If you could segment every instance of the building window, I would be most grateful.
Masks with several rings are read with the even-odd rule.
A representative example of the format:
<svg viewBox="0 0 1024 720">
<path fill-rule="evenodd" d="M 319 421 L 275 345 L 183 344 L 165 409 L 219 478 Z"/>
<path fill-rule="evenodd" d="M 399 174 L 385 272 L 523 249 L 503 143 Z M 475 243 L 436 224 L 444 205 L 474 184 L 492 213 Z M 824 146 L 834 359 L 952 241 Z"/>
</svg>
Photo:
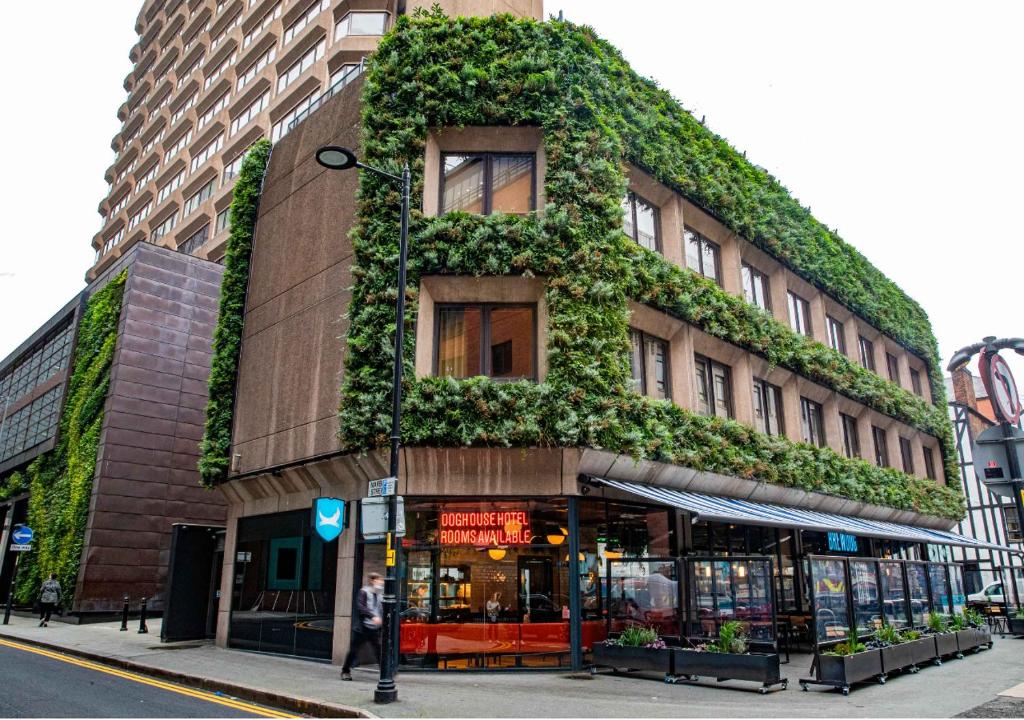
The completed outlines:
<svg viewBox="0 0 1024 720">
<path fill-rule="evenodd" d="M 855 418 L 842 412 L 840 416 L 843 435 L 844 453 L 846 457 L 852 459 L 859 458 L 861 453 L 860 448 L 858 426 Z"/>
<path fill-rule="evenodd" d="M 163 157 L 163 163 L 166 165 L 170 159 L 176 156 L 192 139 L 192 130 L 191 127 L 188 131 L 180 135 L 166 151 Z"/>
<path fill-rule="evenodd" d="M 257 76 L 260 71 L 276 58 L 276 45 L 270 47 L 265 53 L 258 58 L 239 75 L 236 85 L 236 89 L 240 90 Z"/>
<path fill-rule="evenodd" d="M 656 252 L 661 252 L 660 223 L 660 211 L 656 206 L 635 193 L 629 191 L 622 201 L 623 219 L 623 231 L 633 240 L 646 249 Z"/>
<path fill-rule="evenodd" d="M 442 157 L 443 173 L 441 184 L 441 213 L 457 211 L 487 215 L 497 212 L 512 214 L 525 214 L 534 210 L 536 201 L 534 192 L 535 176 L 535 154 L 443 153 Z"/>
<path fill-rule="evenodd" d="M 189 197 L 185 202 L 182 209 L 182 218 L 186 217 L 196 210 L 201 204 L 213 194 L 215 184 L 215 180 L 211 180 Z"/>
<path fill-rule="evenodd" d="M 937 476 L 935 466 L 933 450 L 930 446 L 923 446 L 923 453 L 926 477 L 932 480 L 937 480 Z"/>
<path fill-rule="evenodd" d="M 178 246 L 177 251 L 185 254 L 194 255 L 205 243 L 209 236 L 209 224 L 205 224 L 202 228 L 191 235 L 183 242 Z"/>
<path fill-rule="evenodd" d="M 282 48 L 288 44 L 312 21 L 330 6 L 330 0 L 315 0 L 303 13 L 300 17 L 296 20 L 285 30 L 282 41 Z"/>
<path fill-rule="evenodd" d="M 388 12 L 353 12 L 347 14 L 336 24 L 334 37 L 335 41 L 348 36 L 379 36 L 385 33 L 388 21 Z"/>
<path fill-rule="evenodd" d="M 823 420 L 823 410 L 822 405 L 801 396 L 801 416 L 803 439 L 805 443 L 821 447 L 825 447 L 825 436 Z"/>
<path fill-rule="evenodd" d="M 631 349 L 630 362 L 634 388 L 638 393 L 657 399 L 671 400 L 669 365 L 669 342 L 631 328 L 630 333 Z"/>
<path fill-rule="evenodd" d="M 874 347 L 873 343 L 860 335 L 858 339 L 860 362 L 864 368 L 873 372 L 876 370 L 875 362 Z"/>
<path fill-rule="evenodd" d="M 184 178 L 184 170 L 181 170 L 163 186 L 159 189 L 157 200 L 158 204 L 164 201 L 176 189 L 180 186 Z"/>
<path fill-rule="evenodd" d="M 826 323 L 829 347 L 844 355 L 846 354 L 846 350 L 844 328 L 843 324 L 830 315 L 826 315 Z"/>
<path fill-rule="evenodd" d="M 215 228 L 215 235 L 220 233 L 226 230 L 230 230 L 230 207 L 219 212 L 216 217 Z"/>
<path fill-rule="evenodd" d="M 174 110 L 173 110 L 170 123 L 172 125 L 177 122 L 194 103 L 197 98 L 197 93 L 193 91 L 193 93 Z"/>
<path fill-rule="evenodd" d="M 876 426 L 872 426 L 872 435 L 875 453 L 875 464 L 879 467 L 889 467 L 887 443 L 885 430 Z"/>
<path fill-rule="evenodd" d="M 222 183 L 225 184 L 237 177 L 240 172 L 241 167 L 245 154 L 248 150 L 248 147 L 246 150 L 239 154 L 224 167 Z"/>
<path fill-rule="evenodd" d="M 783 434 L 784 429 L 782 409 L 782 398 L 780 388 L 770 384 L 763 380 L 755 378 L 753 382 L 754 416 L 757 430 L 767 435 L 779 436 Z"/>
<path fill-rule="evenodd" d="M 237 116 L 231 121 L 230 130 L 230 134 L 234 135 L 242 128 L 254 119 L 268 106 L 271 92 L 267 90 L 248 106 Z"/>
<path fill-rule="evenodd" d="M 326 46 L 326 40 L 320 40 L 316 45 L 305 52 L 303 56 L 278 77 L 277 88 L 278 94 L 292 83 L 314 64 L 318 60 L 323 57 Z"/>
<path fill-rule="evenodd" d="M 923 397 L 923 390 L 921 376 L 920 372 L 912 367 L 909 371 L 913 392 L 917 395 Z"/>
<path fill-rule="evenodd" d="M 1002 510 L 1007 533 L 1007 541 L 1011 543 L 1020 543 L 1024 542 L 1024 534 L 1021 529 L 1019 516 L 1015 505 L 1002 505 Z"/>
<path fill-rule="evenodd" d="M 434 360 L 435 372 L 439 377 L 468 378 L 484 375 L 495 379 L 536 379 L 536 307 L 532 305 L 482 305 L 441 305 L 437 308 L 435 353 Z"/>
<path fill-rule="evenodd" d="M 886 363 L 889 380 L 897 384 L 900 384 L 900 377 L 898 361 L 895 356 L 887 352 L 886 355 Z"/>
<path fill-rule="evenodd" d="M 747 301 L 769 312 L 771 307 L 769 288 L 769 281 L 767 275 L 748 264 L 744 263 L 741 268 L 741 276 L 744 296 Z"/>
<path fill-rule="evenodd" d="M 729 367 L 716 362 L 702 356 L 695 356 L 695 364 L 698 406 L 697 411 L 699 415 L 727 418 L 733 418 L 733 409 L 731 397 L 731 375 Z"/>
<path fill-rule="evenodd" d="M 691 229 L 687 228 L 683 232 L 687 267 L 701 275 L 721 285 L 720 260 L 720 250 L 719 246 Z"/>
<path fill-rule="evenodd" d="M 175 227 L 178 216 L 176 211 L 161 222 L 152 230 L 151 234 L 150 241 L 154 243 L 162 237 L 170 232 Z"/>
<path fill-rule="evenodd" d="M 271 141 L 276 142 L 291 130 L 292 123 L 296 121 L 300 114 L 305 113 L 313 104 L 319 91 L 319 87 L 304 98 L 272 126 L 271 135 Z"/>
<path fill-rule="evenodd" d="M 246 48 L 277 18 L 281 15 L 283 2 L 278 2 L 273 8 L 267 11 L 258 24 L 248 31 L 243 39 L 242 47 Z"/>
<path fill-rule="evenodd" d="M 193 172 L 215 155 L 222 148 L 224 139 L 223 133 L 222 133 L 200 150 L 195 153 L 191 160 L 190 169 Z"/>
<path fill-rule="evenodd" d="M 902 467 L 904 472 L 909 475 L 913 475 L 915 471 L 912 446 L 910 440 L 907 438 L 900 436 L 899 441 L 901 456 Z"/>
<path fill-rule="evenodd" d="M 235 53 L 231 53 L 221 61 L 216 68 L 212 69 L 205 79 L 204 86 L 204 90 L 210 88 L 217 79 L 225 70 L 231 66 L 235 59 Z"/>
<path fill-rule="evenodd" d="M 810 337 L 811 333 L 809 303 L 803 298 L 791 291 L 788 291 L 788 310 L 791 328 L 795 332 Z"/>
<path fill-rule="evenodd" d="M 196 126 L 197 130 L 203 127 L 211 121 L 222 110 L 227 106 L 230 97 L 230 93 L 225 91 L 208 109 L 204 111 L 202 115 L 198 118 Z"/>
</svg>

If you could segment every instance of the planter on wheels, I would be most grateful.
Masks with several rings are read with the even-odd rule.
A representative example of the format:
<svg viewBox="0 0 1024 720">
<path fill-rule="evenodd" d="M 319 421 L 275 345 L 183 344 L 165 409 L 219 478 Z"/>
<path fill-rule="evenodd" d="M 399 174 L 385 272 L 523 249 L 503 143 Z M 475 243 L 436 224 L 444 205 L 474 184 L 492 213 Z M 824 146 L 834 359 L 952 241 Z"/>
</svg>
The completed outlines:
<svg viewBox="0 0 1024 720">
<path fill-rule="evenodd" d="M 916 672 L 917 656 L 917 648 L 910 647 L 913 643 L 900 643 L 886 647 L 880 648 L 883 672 L 886 674 L 899 670 L 909 669 L 913 672 Z"/>
<path fill-rule="evenodd" d="M 881 684 L 885 682 L 885 674 L 882 663 L 882 655 L 880 649 L 873 649 L 851 655 L 842 656 L 828 655 L 821 655 L 817 656 L 818 668 L 818 677 L 816 681 L 801 680 L 801 685 L 805 691 L 809 683 L 824 684 L 839 688 L 844 695 L 848 695 L 851 686 L 857 682 L 861 682 L 871 679 L 877 679 Z"/>
<path fill-rule="evenodd" d="M 918 639 L 901 644 L 902 647 L 906 647 L 911 654 L 912 658 L 912 664 L 916 666 L 930 662 L 936 659 L 936 648 L 935 643 L 931 637 L 923 637 Z"/>
<path fill-rule="evenodd" d="M 1024 636 L 1024 618 L 1010 617 L 1012 618 L 1008 618 L 1008 625 L 1010 634 L 1016 636 Z"/>
<path fill-rule="evenodd" d="M 991 646 L 991 635 L 986 628 L 966 628 L 956 632 L 958 647 L 961 654 L 968 651 Z"/>
<path fill-rule="evenodd" d="M 765 694 L 772 685 L 781 685 L 785 690 L 789 683 L 781 677 L 779 655 L 772 653 L 756 653 L 740 654 L 705 652 L 682 649 L 674 649 L 674 674 L 694 680 L 701 677 L 711 677 L 719 681 L 728 680 L 740 680 L 760 683 L 759 693 Z"/>
<path fill-rule="evenodd" d="M 956 633 L 950 632 L 945 633 L 937 633 L 931 636 L 935 643 L 936 659 L 936 664 L 941 664 L 941 658 L 948 656 L 958 655 L 959 651 Z"/>
<path fill-rule="evenodd" d="M 609 645 L 602 643 L 596 643 L 593 647 L 593 666 L 609 667 L 618 670 L 627 670 L 650 671 L 662 673 L 667 676 L 672 675 L 672 651 L 665 649 L 657 649 L 638 647 L 629 647 Z"/>
</svg>

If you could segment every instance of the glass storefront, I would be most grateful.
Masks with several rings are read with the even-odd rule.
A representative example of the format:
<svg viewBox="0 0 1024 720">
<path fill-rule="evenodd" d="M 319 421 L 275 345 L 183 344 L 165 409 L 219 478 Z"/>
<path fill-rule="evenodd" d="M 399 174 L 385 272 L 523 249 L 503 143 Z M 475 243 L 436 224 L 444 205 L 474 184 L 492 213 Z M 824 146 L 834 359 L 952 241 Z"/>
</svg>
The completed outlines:
<svg viewBox="0 0 1024 720">
<path fill-rule="evenodd" d="M 338 542 L 325 543 L 311 529 L 311 514 L 308 510 L 271 515 L 242 518 L 238 522 L 229 636 L 229 645 L 236 648 L 330 660 L 332 649 Z"/>
</svg>

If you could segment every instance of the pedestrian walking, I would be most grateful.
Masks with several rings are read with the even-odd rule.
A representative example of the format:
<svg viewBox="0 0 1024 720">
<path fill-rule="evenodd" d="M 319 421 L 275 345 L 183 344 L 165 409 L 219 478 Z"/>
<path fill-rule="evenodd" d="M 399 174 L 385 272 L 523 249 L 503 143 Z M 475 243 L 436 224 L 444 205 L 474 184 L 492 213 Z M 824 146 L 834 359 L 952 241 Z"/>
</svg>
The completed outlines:
<svg viewBox="0 0 1024 720">
<path fill-rule="evenodd" d="M 369 584 L 360 589 L 356 605 L 357 615 L 354 619 L 350 647 L 342 668 L 341 680 L 352 681 L 351 670 L 357 663 L 358 654 L 363 645 L 367 643 L 371 645 L 378 663 L 381 655 L 381 638 L 382 612 L 381 595 L 384 585 L 384 578 L 379 573 L 369 573 Z"/>
<path fill-rule="evenodd" d="M 39 599 L 40 601 L 40 627 L 47 627 L 53 612 L 57 607 L 61 600 L 62 591 L 59 583 L 56 578 L 56 573 L 51 573 L 48 579 L 43 582 L 41 586 Z"/>
</svg>

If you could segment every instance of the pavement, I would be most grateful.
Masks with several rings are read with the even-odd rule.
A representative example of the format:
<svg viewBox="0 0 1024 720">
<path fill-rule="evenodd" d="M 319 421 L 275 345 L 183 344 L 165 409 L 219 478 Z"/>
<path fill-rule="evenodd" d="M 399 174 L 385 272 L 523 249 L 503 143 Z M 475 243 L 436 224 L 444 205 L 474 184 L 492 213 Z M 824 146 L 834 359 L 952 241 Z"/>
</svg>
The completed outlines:
<svg viewBox="0 0 1024 720">
<path fill-rule="evenodd" d="M 1011 693 L 1024 693 L 1024 640 L 995 638 L 994 648 L 925 668 L 915 675 L 893 675 L 885 685 L 858 684 L 846 698 L 834 690 L 812 686 L 809 692 L 799 691 L 798 679 L 809 676 L 810 655 L 796 655 L 782 669 L 790 688 L 759 696 L 750 684 L 735 682 L 668 685 L 655 676 L 544 672 L 404 672 L 398 677 L 399 702 L 383 706 L 373 704 L 376 668 L 356 668 L 354 682 L 340 682 L 336 665 L 218 648 L 209 642 L 159 643 L 159 620 L 150 623 L 149 635 L 118 631 L 119 624 L 66 625 L 55 621 L 41 629 L 29 618 L 13 617 L 11 625 L 0 627 L 0 636 L 45 646 L 142 673 L 305 714 L 341 717 L 758 717 L 1001 717 L 1021 714 L 1024 701 Z"/>
</svg>

